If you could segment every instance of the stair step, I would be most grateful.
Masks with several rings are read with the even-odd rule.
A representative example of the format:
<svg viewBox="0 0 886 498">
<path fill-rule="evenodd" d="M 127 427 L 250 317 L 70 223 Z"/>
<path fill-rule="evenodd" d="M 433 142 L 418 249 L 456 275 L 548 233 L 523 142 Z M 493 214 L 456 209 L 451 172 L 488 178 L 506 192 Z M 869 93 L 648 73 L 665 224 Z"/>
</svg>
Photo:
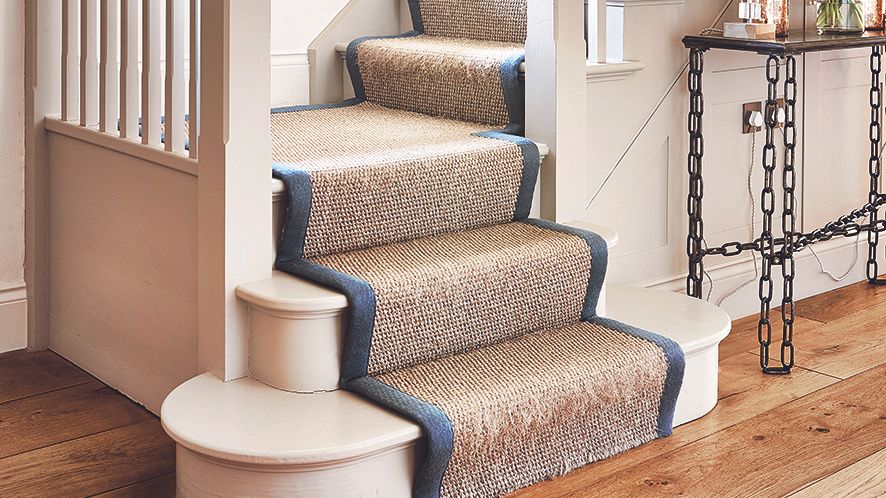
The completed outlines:
<svg viewBox="0 0 886 498">
<path fill-rule="evenodd" d="M 731 331 L 731 320 L 726 312 L 712 304 L 677 293 L 642 288 L 611 285 L 607 287 L 607 317 L 670 338 L 679 344 L 684 352 L 686 363 L 683 384 L 677 402 L 674 419 L 675 426 L 700 418 L 715 407 L 718 397 L 718 345 Z"/>
<path fill-rule="evenodd" d="M 230 496 L 258 494 L 255 487 L 260 483 L 263 495 L 290 495 L 331 496 L 360 495 L 409 496 L 415 461 L 419 461 L 421 430 L 415 423 L 354 394 L 341 390 L 311 394 L 299 394 L 276 389 L 248 377 L 225 383 L 208 373 L 180 385 L 164 402 L 161 415 L 165 429 L 179 445 L 179 485 L 199 487 L 199 492 L 182 493 L 189 496 Z M 675 293 L 632 287 L 608 286 L 608 317 L 670 337 L 681 345 L 687 358 L 684 384 L 678 399 L 674 424 L 679 426 L 704 415 L 716 405 L 718 343 L 729 334 L 731 323 L 726 313 L 713 305 Z M 329 311 L 342 310 L 342 301 L 333 297 L 333 292 L 284 274 L 276 274 L 278 282 L 253 284 L 238 291 L 239 295 L 264 300 L 284 312 L 315 312 L 327 307 Z"/>
<path fill-rule="evenodd" d="M 285 190 L 284 183 L 280 179 L 272 178 L 271 181 L 273 201 L 275 202 L 282 201 Z M 545 144 L 535 143 L 539 150 L 540 159 L 543 161 L 550 153 L 550 148 Z"/>
<path fill-rule="evenodd" d="M 161 417 L 164 429 L 177 442 L 177 495 L 202 497 L 277 496 L 309 496 L 322 497 L 345 496 L 409 496 L 421 432 L 420 427 L 411 421 L 350 392 L 342 391 L 313 394 L 296 394 L 275 389 L 250 378 L 224 382 L 210 374 L 203 374 L 180 385 L 163 402 Z"/>
<path fill-rule="evenodd" d="M 343 294 L 276 270 L 271 279 L 239 285 L 236 291 L 237 296 L 249 306 L 250 334 L 249 363 L 251 376 L 271 386 L 288 391 L 307 393 L 338 389 L 345 314 L 347 300 Z M 583 223 L 571 223 L 576 227 L 591 231 L 603 237 L 611 249 L 618 241 L 618 234 L 609 228 Z M 604 287 L 599 299 L 598 313 L 605 313 L 606 291 Z M 282 216 L 279 204 L 275 210 L 275 217 Z"/>
<path fill-rule="evenodd" d="M 340 42 L 335 45 L 335 49 L 338 54 L 344 59 L 346 55 L 347 49 L 350 43 L 346 42 Z M 519 65 L 518 70 L 521 74 L 525 74 L 526 68 L 526 63 L 524 62 Z"/>
</svg>

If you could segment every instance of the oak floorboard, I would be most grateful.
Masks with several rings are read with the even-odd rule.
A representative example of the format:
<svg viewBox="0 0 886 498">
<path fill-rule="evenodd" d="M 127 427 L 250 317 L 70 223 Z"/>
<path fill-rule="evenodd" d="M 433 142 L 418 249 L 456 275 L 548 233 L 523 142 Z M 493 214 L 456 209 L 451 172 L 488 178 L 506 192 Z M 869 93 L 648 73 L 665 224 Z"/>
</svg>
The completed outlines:
<svg viewBox="0 0 886 498">
<path fill-rule="evenodd" d="M 10 358 L 30 354 L 34 354 L 26 349 L 16 349 L 18 350 L 13 350 L 0 353 L 0 361 Z"/>
<path fill-rule="evenodd" d="M 523 498 L 550 498 L 585 493 L 590 483 L 610 475 L 614 475 L 704 438 L 794 400 L 838 382 L 835 378 L 798 368 L 789 376 L 764 376 L 759 370 L 757 357 L 745 353 L 720 361 L 719 401 L 713 411 L 702 418 L 676 428 L 670 437 L 656 440 L 605 460 L 594 463 L 558 478 L 540 483 L 516 492 L 513 496 Z"/>
<path fill-rule="evenodd" d="M 0 404 L 0 434 L 15 434 L 15 437 L 0 438 L 0 463 L 2 458 L 123 426 L 154 419 L 142 408 L 95 379 L 84 384 Z"/>
<path fill-rule="evenodd" d="M 83 497 L 97 494 L 173 472 L 175 463 L 174 444 L 163 431 L 158 420 L 152 420 L 119 428 L 10 457 L 0 460 L 0 496 Z"/>
<path fill-rule="evenodd" d="M 176 492 L 176 482 L 174 473 L 169 473 L 144 481 L 136 483 L 97 495 L 94 498 L 175 498 Z"/>
<path fill-rule="evenodd" d="M 91 381 L 93 377 L 55 353 L 50 351 L 41 351 L 24 354 L 15 354 L 2 359 L 0 363 L 0 403 L 7 402 L 85 383 Z"/>
<path fill-rule="evenodd" d="M 583 496 L 589 489 L 597 496 L 724 496 L 761 497 L 782 496 L 816 480 L 834 473 L 886 447 L 886 391 L 882 386 L 886 365 L 873 369 L 747 420 L 710 436 L 606 478 L 585 482 L 585 490 L 569 496 Z"/>
<path fill-rule="evenodd" d="M 849 378 L 859 373 L 877 366 L 886 361 L 886 334 L 883 329 L 886 325 L 886 306 L 878 306 L 867 311 L 846 316 L 818 326 L 811 330 L 797 330 L 794 340 L 795 350 L 795 362 L 798 366 L 843 379 Z M 779 352 L 781 341 L 776 341 L 770 348 L 774 358 Z M 754 354 L 759 354 L 759 350 L 755 347 L 747 351 Z"/>
<path fill-rule="evenodd" d="M 729 336 L 720 343 L 719 354 L 720 359 L 726 359 L 739 354 L 743 354 L 753 349 L 759 352 L 759 345 L 757 334 L 759 317 L 755 314 L 734 321 Z M 795 342 L 803 340 L 801 338 L 814 333 L 823 324 L 816 321 L 796 316 L 794 326 Z M 782 337 L 782 324 L 780 308 L 774 308 L 770 316 L 773 340 Z"/>
<path fill-rule="evenodd" d="M 795 305 L 796 315 L 810 319 L 827 323 L 867 310 L 878 305 L 886 305 L 886 286 L 869 284 L 866 280 L 822 294 L 798 301 Z"/>
<path fill-rule="evenodd" d="M 841 498 L 877 498 L 886 496 L 886 450 L 881 450 L 874 454 L 809 485 L 798 491 L 789 495 L 792 498 L 818 498 L 822 497 Z"/>
</svg>

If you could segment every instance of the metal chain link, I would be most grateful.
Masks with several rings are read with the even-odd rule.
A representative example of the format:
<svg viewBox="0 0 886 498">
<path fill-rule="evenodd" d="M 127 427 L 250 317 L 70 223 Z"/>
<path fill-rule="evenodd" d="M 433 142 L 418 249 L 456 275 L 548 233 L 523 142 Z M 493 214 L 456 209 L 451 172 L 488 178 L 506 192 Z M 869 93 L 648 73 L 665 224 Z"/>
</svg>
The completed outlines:
<svg viewBox="0 0 886 498">
<path fill-rule="evenodd" d="M 702 173 L 702 161 L 704 153 L 704 146 L 702 129 L 703 123 L 704 103 L 702 91 L 702 77 L 704 68 L 703 63 L 704 51 L 700 49 L 691 49 L 689 60 L 688 87 L 690 96 L 688 126 L 689 136 L 689 154 L 688 158 L 689 188 L 687 211 L 689 218 L 689 227 L 686 250 L 689 258 L 689 271 L 686 283 L 687 295 L 697 298 L 702 298 L 702 285 L 704 272 L 703 265 L 704 249 L 703 245 L 704 229 L 702 214 L 702 200 L 704 192 Z"/>
<path fill-rule="evenodd" d="M 761 255 L 761 273 L 758 290 L 760 302 L 760 316 L 758 324 L 758 341 L 760 345 L 760 364 L 764 370 L 768 367 L 769 349 L 772 340 L 770 316 L 770 310 L 773 292 L 773 285 L 771 274 L 774 250 L 774 244 L 772 232 L 772 218 L 775 206 L 775 198 L 773 186 L 773 174 L 776 167 L 776 157 L 775 134 L 777 123 L 775 112 L 777 108 L 777 88 L 780 77 L 780 61 L 777 56 L 771 55 L 767 58 L 766 69 L 766 77 L 768 84 L 765 118 L 766 142 L 763 151 L 764 185 L 761 196 L 761 208 L 763 213 L 762 224 L 762 231 L 758 249 Z"/>
<path fill-rule="evenodd" d="M 854 222 L 870 215 L 874 209 L 886 205 L 886 194 L 879 194 L 877 201 L 866 205 L 838 218 L 822 227 L 807 233 L 795 234 L 793 245 L 793 253 L 799 252 L 815 243 L 831 240 L 836 237 L 851 237 L 856 235 L 852 229 L 846 229 L 851 226 L 859 226 L 864 233 L 869 225 L 858 225 Z M 705 255 L 716 255 L 730 257 L 739 255 L 747 251 L 760 251 L 761 239 L 758 238 L 752 242 L 730 242 L 718 247 L 712 247 L 705 250 Z M 774 247 L 782 247 L 785 243 L 785 238 L 773 238 Z M 774 256 L 778 258 L 778 253 Z"/>
<path fill-rule="evenodd" d="M 882 67 L 881 60 L 881 50 L 880 46 L 873 46 L 870 59 L 871 81 L 870 97 L 871 117 L 871 122 L 869 130 L 869 135 L 871 147 L 871 154 L 869 163 L 870 183 L 869 204 L 873 204 L 880 198 L 879 183 L 881 172 L 881 153 L 880 144 L 882 136 L 882 131 L 880 123 L 880 112 L 882 105 L 882 93 L 880 85 L 880 76 Z M 869 251 L 866 272 L 869 282 L 877 283 L 879 275 L 877 257 L 879 238 L 879 231 L 868 231 L 868 238 Z M 878 220 L 878 209 L 874 208 L 869 215 L 869 224 L 874 225 Z"/>
<path fill-rule="evenodd" d="M 765 371 L 769 373 L 789 373 L 794 364 L 795 354 L 793 340 L 793 334 L 795 311 L 793 295 L 794 291 L 795 263 L 793 256 L 794 248 L 794 236 L 796 232 L 796 189 L 795 152 L 797 139 L 796 112 L 797 95 L 796 60 L 793 55 L 788 55 L 785 60 L 784 106 L 785 118 L 783 134 L 784 142 L 782 231 L 784 235 L 784 242 L 779 255 L 782 270 L 783 284 L 783 295 L 781 311 L 783 330 L 780 359 L 781 367 L 768 367 Z"/>
</svg>

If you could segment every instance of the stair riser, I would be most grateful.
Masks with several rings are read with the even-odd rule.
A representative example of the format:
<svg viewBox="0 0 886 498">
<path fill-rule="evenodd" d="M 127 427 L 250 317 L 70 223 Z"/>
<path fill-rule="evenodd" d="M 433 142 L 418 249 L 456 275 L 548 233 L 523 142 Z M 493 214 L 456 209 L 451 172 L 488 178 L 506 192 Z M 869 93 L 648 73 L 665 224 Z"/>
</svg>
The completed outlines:
<svg viewBox="0 0 886 498">
<path fill-rule="evenodd" d="M 394 449 L 385 453 L 335 465 L 318 467 L 302 466 L 271 466 L 225 461 L 203 456 L 178 444 L 176 455 L 176 494 L 178 498 L 238 498 L 246 496 L 293 496 L 319 498 L 336 498 L 348 496 L 374 496 L 407 498 L 411 496 L 412 478 L 415 472 L 415 462 L 420 461 L 420 449 L 415 445 Z"/>
<path fill-rule="evenodd" d="M 276 179 L 272 185 L 273 194 L 272 195 L 272 231 L 271 235 L 272 239 L 272 261 L 276 261 L 277 248 L 279 243 L 282 232 L 286 209 L 286 197 L 282 189 L 282 182 Z"/>
<path fill-rule="evenodd" d="M 343 315 L 343 310 L 321 313 L 297 314 L 265 310 L 250 306 L 250 352 L 249 369 L 252 377 L 275 388 L 293 392 L 308 393 L 338 389 L 340 372 L 343 332 L 346 328 L 346 319 Z"/>
<path fill-rule="evenodd" d="M 711 411 L 717 405 L 718 395 L 718 354 L 719 344 L 714 344 L 703 349 L 687 354 L 683 384 L 676 405 L 674 419 L 674 427 L 678 426 L 700 418 Z"/>
</svg>

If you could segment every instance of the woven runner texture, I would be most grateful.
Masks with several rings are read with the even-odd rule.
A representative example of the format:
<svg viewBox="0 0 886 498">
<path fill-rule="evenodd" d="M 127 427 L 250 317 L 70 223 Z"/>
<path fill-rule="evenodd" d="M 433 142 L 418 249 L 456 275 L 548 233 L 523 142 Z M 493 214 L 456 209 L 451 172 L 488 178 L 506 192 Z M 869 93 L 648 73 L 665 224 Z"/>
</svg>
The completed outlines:
<svg viewBox="0 0 886 498">
<path fill-rule="evenodd" d="M 347 107 L 273 113 L 271 117 L 273 155 L 275 162 L 307 172 L 311 186 L 312 198 L 304 241 L 304 256 L 313 257 L 360 249 L 511 221 L 514 217 L 526 162 L 523 150 L 512 141 L 476 136 L 486 128 L 475 123 L 438 119 L 425 115 L 385 108 L 371 102 Z"/>
<path fill-rule="evenodd" d="M 348 45 L 347 62 L 357 98 L 338 104 L 275 109 L 271 115 L 274 174 L 285 182 L 289 201 L 276 267 L 343 292 L 349 301 L 340 384 L 412 419 L 423 428 L 426 451 L 414 477 L 414 497 L 495 497 L 670 434 L 684 367 L 683 351 L 670 340 L 595 315 L 609 256 L 604 240 L 595 234 L 528 218 L 539 166 L 538 147 L 522 137 L 524 93 L 517 73 L 526 34 L 526 0 L 409 0 L 415 30 L 402 36 L 358 39 Z"/>
<path fill-rule="evenodd" d="M 316 258 L 314 262 L 368 282 L 376 294 L 375 322 L 369 355 L 368 374 L 380 373 L 488 345 L 535 331 L 558 327 L 579 321 L 587 288 L 591 261 L 587 242 L 579 237 L 518 222 L 513 222 L 352 252 Z"/>
<path fill-rule="evenodd" d="M 523 44 L 526 38 L 527 24 L 527 0 L 417 0 L 419 10 L 424 32 L 430 35 L 483 40 L 487 41 Z"/>
<path fill-rule="evenodd" d="M 501 76 L 503 61 L 514 60 L 523 55 L 523 44 L 493 43 L 475 40 L 420 35 L 410 37 L 369 39 L 357 45 L 356 59 L 367 99 L 389 107 L 413 111 L 430 115 L 483 123 L 493 126 L 504 127 L 511 121 Z"/>
<path fill-rule="evenodd" d="M 517 339 L 378 376 L 379 380 L 403 392 L 439 407 L 450 419 L 454 435 L 452 457 L 442 482 L 441 495 L 453 497 L 497 496 L 564 473 L 593 461 L 603 459 L 656 438 L 660 398 L 663 393 L 667 368 L 666 359 L 661 350 L 650 342 L 595 324 L 580 322 L 560 328 L 523 336 Z"/>
</svg>

